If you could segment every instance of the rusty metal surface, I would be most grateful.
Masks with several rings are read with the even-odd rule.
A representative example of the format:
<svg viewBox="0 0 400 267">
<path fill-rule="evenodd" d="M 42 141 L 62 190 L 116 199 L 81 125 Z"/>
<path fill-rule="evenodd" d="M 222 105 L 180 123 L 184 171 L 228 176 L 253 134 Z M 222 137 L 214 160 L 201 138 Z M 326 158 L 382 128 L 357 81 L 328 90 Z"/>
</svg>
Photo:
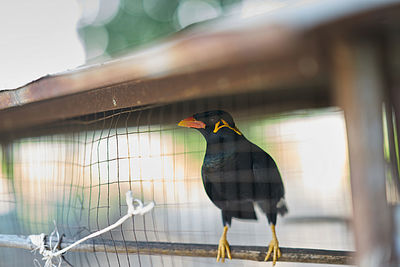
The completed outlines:
<svg viewBox="0 0 400 267">
<path fill-rule="evenodd" d="M 104 251 L 122 253 L 138 253 L 148 255 L 166 255 L 195 257 L 204 257 L 215 258 L 217 253 L 217 245 L 182 243 L 156 242 L 124 241 L 101 239 L 95 239 L 90 241 L 86 241 L 72 248 L 70 252 L 102 252 Z M 354 263 L 354 252 L 348 251 L 327 250 L 298 248 L 287 248 L 281 247 L 282 255 L 278 262 L 290 262 L 309 263 L 330 264 L 347 265 Z M 237 259 L 256 261 L 263 262 L 266 254 L 266 247 L 252 246 L 231 246 L 232 258 Z M 31 250 L 35 249 L 28 236 L 4 235 L 0 235 L 0 247 L 7 247 Z M 76 241 L 63 238 L 60 248 L 64 248 L 74 243 Z"/>
<path fill-rule="evenodd" d="M 259 35 L 259 28 L 237 34 L 230 32 L 214 34 L 204 34 L 188 35 L 182 34 L 175 39 L 151 48 L 145 49 L 125 58 L 115 60 L 98 65 L 86 67 L 60 74 L 44 77 L 19 89 L 6 91 L 0 94 L 0 109 L 4 109 L 86 91 L 113 86 L 123 83 L 128 83 L 133 85 L 141 83 L 145 80 L 159 79 L 176 75 L 187 75 L 224 66 L 247 63 L 262 58 L 275 59 L 295 49 L 294 33 L 280 27 L 270 25 L 262 29 L 268 35 Z"/>
<path fill-rule="evenodd" d="M 223 65 L 214 69 L 172 75 L 163 77 L 134 80 L 94 89 L 80 94 L 76 93 L 67 96 L 50 98 L 45 101 L 40 101 L 0 111 L 0 128 L 3 132 L 67 118 L 104 111 L 129 107 L 157 104 L 162 104 L 199 98 L 217 96 L 277 88 L 298 88 L 306 86 L 313 87 L 323 87 L 323 83 L 327 77 L 321 78 L 322 73 L 318 70 L 319 52 L 310 40 L 305 40 L 303 45 L 299 45 L 291 50 L 286 50 L 281 54 L 276 53 L 268 62 L 254 59 L 250 62 Z M 311 71 L 307 69 L 307 64 L 311 64 Z M 104 73 L 99 75 L 107 77 Z M 106 70 L 102 69 L 99 73 Z"/>
<path fill-rule="evenodd" d="M 211 109 L 220 109 L 223 102 L 224 109 L 239 111 L 248 115 L 256 116 L 260 114 L 272 114 L 290 112 L 294 110 L 300 110 L 313 108 L 318 109 L 328 106 L 332 101 L 327 95 L 323 87 L 306 87 L 301 88 L 302 94 L 294 94 L 292 89 L 282 89 L 267 91 L 258 91 L 188 100 L 168 104 L 150 105 L 120 109 L 75 117 L 44 124 L 30 125 L 29 129 L 25 131 L 7 131 L 0 132 L 0 139 L 4 142 L 21 138 L 47 135 L 54 134 L 67 134 L 73 132 L 77 132 L 91 130 L 98 130 L 104 127 L 104 119 L 110 124 L 109 118 L 113 116 L 121 117 L 118 121 L 122 124 L 117 124 L 114 126 L 119 127 L 151 125 L 156 125 L 161 123 L 159 118 L 151 116 L 151 114 L 163 114 L 162 124 L 177 124 L 182 116 L 188 116 L 195 113 L 204 108 Z M 50 116 L 57 112 L 57 107 L 65 104 L 64 98 L 60 98 L 40 104 L 30 112 L 25 112 L 24 108 L 16 110 L 11 117 L 22 116 L 28 117 L 28 120 L 22 120 L 18 121 L 18 125 L 23 126 L 27 123 L 35 122 L 44 118 L 37 114 L 41 114 L 43 106 L 47 107 L 47 114 Z M 94 107 L 88 105 L 86 101 L 95 100 L 103 90 L 99 90 L 99 94 L 90 94 L 90 98 L 82 98 L 75 94 L 73 103 L 81 104 L 89 110 Z M 82 109 L 76 109 L 77 105 L 69 104 L 68 109 L 71 114 L 82 111 Z M 138 121 L 137 114 L 146 119 Z"/>
</svg>

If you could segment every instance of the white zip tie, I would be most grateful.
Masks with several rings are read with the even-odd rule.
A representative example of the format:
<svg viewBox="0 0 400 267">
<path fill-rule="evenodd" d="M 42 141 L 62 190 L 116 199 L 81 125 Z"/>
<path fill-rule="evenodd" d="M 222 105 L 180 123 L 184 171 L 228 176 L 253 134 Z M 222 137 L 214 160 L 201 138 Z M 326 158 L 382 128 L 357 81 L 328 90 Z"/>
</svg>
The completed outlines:
<svg viewBox="0 0 400 267">
<path fill-rule="evenodd" d="M 45 245 L 45 239 L 46 235 L 43 233 L 39 235 L 30 235 L 29 237 L 30 241 L 37 247 L 33 250 L 39 250 L 39 253 L 43 256 L 42 260 L 46 261 L 44 267 L 60 267 L 62 262 L 61 256 L 70 249 L 87 240 L 100 235 L 109 231 L 119 226 L 133 215 L 142 215 L 150 211 L 154 206 L 154 202 L 150 202 L 149 204 L 145 205 L 138 199 L 133 199 L 132 192 L 127 190 L 126 196 L 126 200 L 128 208 L 127 214 L 121 218 L 113 224 L 99 231 L 93 233 L 79 240 L 65 248 L 61 250 L 57 251 L 57 247 L 51 248 L 51 237 L 55 234 L 57 235 L 59 241 L 59 234 L 56 226 L 54 231 L 51 233 L 49 243 L 49 250 Z M 53 259 L 58 261 L 57 265 L 53 263 Z M 136 201 L 137 206 L 133 205 Z M 35 265 L 39 264 L 38 262 L 35 262 Z"/>
</svg>

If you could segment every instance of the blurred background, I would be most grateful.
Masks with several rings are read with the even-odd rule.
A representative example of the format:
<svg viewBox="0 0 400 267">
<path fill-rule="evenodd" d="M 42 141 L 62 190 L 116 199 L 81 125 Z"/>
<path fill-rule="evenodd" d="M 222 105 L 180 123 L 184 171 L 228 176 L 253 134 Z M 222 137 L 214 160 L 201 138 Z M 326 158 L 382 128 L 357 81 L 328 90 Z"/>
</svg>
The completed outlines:
<svg viewBox="0 0 400 267">
<path fill-rule="evenodd" d="M 59 0 L 20 1 L 2 0 L 0 11 L 0 89 L 10 89 L 19 87 L 33 80 L 45 75 L 65 71 L 81 65 L 102 62 L 131 52 L 136 48 L 155 41 L 181 30 L 195 23 L 212 19 L 245 9 L 248 11 L 250 6 L 261 1 L 249 0 L 172 0 L 168 1 L 156 0 Z M 276 2 L 270 1 L 272 7 L 276 6 Z M 280 5 L 290 1 L 279 1 Z"/>
<path fill-rule="evenodd" d="M 56 223 L 60 232 L 72 239 L 78 239 L 113 223 L 126 213 L 125 192 L 131 189 L 135 197 L 147 202 L 153 201 L 157 204 L 152 212 L 144 216 L 139 216 L 101 237 L 108 240 L 177 242 L 209 244 L 217 244 L 223 229 L 220 212 L 205 195 L 200 171 L 205 151 L 205 141 L 197 131 L 178 127 L 176 123 L 194 113 L 217 108 L 232 113 L 238 127 L 246 137 L 269 153 L 276 161 L 284 181 L 289 212 L 284 218 L 278 218 L 277 233 L 281 247 L 345 250 L 354 250 L 347 138 L 343 112 L 340 108 L 304 109 L 288 112 L 269 112 L 266 91 L 243 91 L 241 95 L 233 94 L 211 98 L 202 98 L 151 107 L 123 108 L 60 120 L 50 125 L 28 130 L 19 137 L 3 142 L 0 149 L 0 234 L 26 235 L 52 232 Z M 203 25 L 199 30 L 209 30 L 207 21 L 235 14 L 244 18 L 294 5 L 301 5 L 302 1 L 218 0 L 55 0 L 19 1 L 3 0 L 0 7 L 0 89 L 16 88 L 45 75 L 67 71 L 78 67 L 78 72 L 87 66 L 130 56 L 132 52 L 164 40 L 171 40 L 195 24 Z M 66 258 L 75 266 L 222 266 L 213 259 L 204 258 L 116 253 L 109 251 L 105 253 L 67 253 Z M 257 209 L 258 221 L 246 221 L 234 220 L 227 237 L 231 245 L 267 246 L 272 238 L 266 219 Z M 32 266 L 34 258 L 41 257 L 28 251 L 10 248 L 0 248 L 0 266 Z M 318 71 L 318 65 L 306 58 L 298 64 L 307 77 Z M 389 202 L 398 203 L 399 197 L 388 170 L 387 197 Z M 229 266 L 266 266 L 265 263 L 234 260 L 228 262 Z M 303 264 L 278 262 L 278 266 L 307 266 Z M 389 162 L 388 141 L 385 138 L 385 157 Z"/>
</svg>

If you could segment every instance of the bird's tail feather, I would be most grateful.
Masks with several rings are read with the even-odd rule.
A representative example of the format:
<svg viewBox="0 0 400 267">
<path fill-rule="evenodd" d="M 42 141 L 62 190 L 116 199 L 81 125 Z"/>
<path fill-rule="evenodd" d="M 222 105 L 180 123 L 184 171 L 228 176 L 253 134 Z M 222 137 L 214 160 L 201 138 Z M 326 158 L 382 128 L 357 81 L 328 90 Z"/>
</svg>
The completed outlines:
<svg viewBox="0 0 400 267">
<path fill-rule="evenodd" d="M 281 198 L 277 204 L 276 206 L 278 214 L 281 214 L 279 215 L 284 216 L 287 212 L 288 214 L 288 210 L 286 202 L 284 198 Z"/>
</svg>

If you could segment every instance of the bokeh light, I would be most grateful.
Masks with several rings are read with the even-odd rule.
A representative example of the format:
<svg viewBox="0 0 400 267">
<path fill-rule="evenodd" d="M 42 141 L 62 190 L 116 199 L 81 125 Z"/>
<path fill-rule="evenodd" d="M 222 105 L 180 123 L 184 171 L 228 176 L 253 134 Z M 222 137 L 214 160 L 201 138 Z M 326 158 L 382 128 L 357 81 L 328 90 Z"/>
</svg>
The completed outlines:
<svg viewBox="0 0 400 267">
<path fill-rule="evenodd" d="M 157 20 L 158 21 L 167 22 L 172 20 L 176 9 L 180 1 L 176 0 L 171 0 L 167 1 L 161 0 L 145 0 L 147 1 L 143 1 L 143 7 L 146 13 L 147 14 L 153 19 Z"/>
<path fill-rule="evenodd" d="M 100 56 L 104 56 L 108 43 L 109 39 L 108 32 L 103 26 L 91 26 L 86 28 L 85 33 L 86 34 L 82 37 L 85 43 L 86 51 L 86 58 L 92 59 Z"/>
<path fill-rule="evenodd" d="M 79 26 L 81 27 L 89 25 L 93 23 L 94 23 L 100 8 L 100 1 L 98 0 L 88 0 L 84 1 L 79 1 L 80 6 L 82 11 L 81 17 L 79 21 Z"/>
<path fill-rule="evenodd" d="M 119 0 L 100 0 L 100 7 L 97 15 L 93 23 L 93 24 L 98 25 L 103 25 L 109 22 L 114 18 L 118 11 L 119 10 L 120 2 Z"/>
<path fill-rule="evenodd" d="M 159 40 L 192 24 L 215 18 L 230 13 L 234 6 L 239 6 L 240 0 L 172 0 L 166 1 L 152 0 L 40 0 L 32 2 L 4 0 L 0 12 L 0 61 L 5 64 L 0 64 L 0 90 L 16 88 L 43 76 L 75 68 L 80 65 L 97 63 L 128 54 L 139 46 Z"/>
<path fill-rule="evenodd" d="M 179 5 L 177 13 L 178 15 L 178 21 L 182 28 L 195 23 L 218 17 L 220 15 L 221 11 L 218 3 L 213 1 L 205 2 L 207 1 L 193 0 L 188 0 L 183 2 Z"/>
<path fill-rule="evenodd" d="M 79 32 L 85 45 L 87 59 L 90 63 L 101 61 L 110 57 L 116 57 L 127 54 L 132 51 L 137 47 L 159 40 L 192 24 L 207 20 L 216 18 L 222 15 L 229 13 L 236 4 L 241 2 L 241 0 L 173 0 L 168 1 L 154 0 L 128 0 L 112 1 L 90 0 L 90 4 L 86 2 L 83 6 L 83 16 L 79 24 Z M 102 54 L 95 43 L 100 39 L 103 40 L 104 33 L 98 32 L 101 37 L 96 37 L 96 32 L 93 31 L 93 27 L 104 27 L 108 34 L 108 40 L 106 48 Z M 107 19 L 101 19 L 102 10 L 108 10 Z"/>
</svg>

